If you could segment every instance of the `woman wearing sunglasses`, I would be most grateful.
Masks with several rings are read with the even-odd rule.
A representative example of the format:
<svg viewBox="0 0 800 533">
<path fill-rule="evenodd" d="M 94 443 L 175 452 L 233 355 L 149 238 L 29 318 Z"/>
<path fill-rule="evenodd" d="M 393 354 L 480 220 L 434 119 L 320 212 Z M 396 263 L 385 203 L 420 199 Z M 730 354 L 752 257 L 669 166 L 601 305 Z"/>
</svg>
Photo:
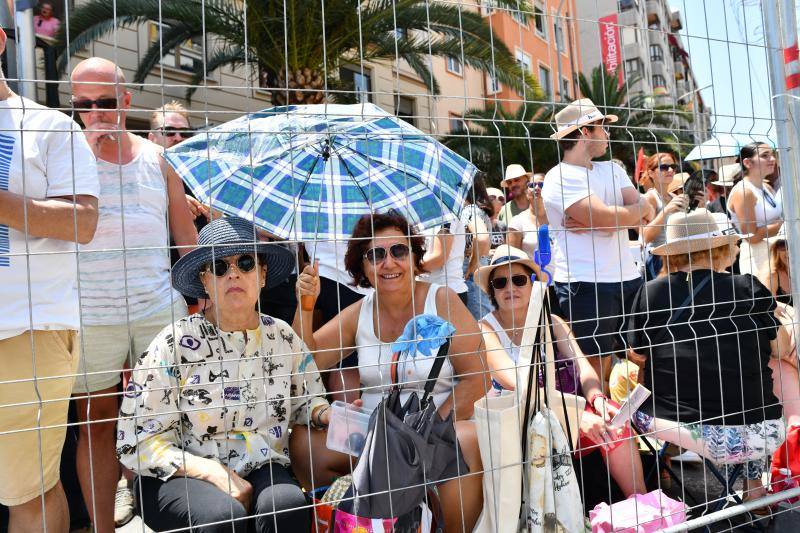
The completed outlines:
<svg viewBox="0 0 800 533">
<path fill-rule="evenodd" d="M 292 252 L 276 244 L 255 242 L 255 225 L 236 216 L 211 221 L 200 233 L 198 247 L 184 256 L 173 267 L 173 286 L 186 296 L 209 299 L 212 305 L 201 312 L 179 320 L 159 333 L 135 366 L 122 403 L 118 428 L 117 453 L 122 463 L 138 474 L 134 489 L 143 521 L 155 531 L 190 528 L 199 531 L 230 531 L 230 520 L 238 520 L 236 530 L 251 528 L 259 532 L 309 531 L 310 515 L 303 492 L 290 471 L 289 431 L 292 426 L 309 425 L 323 429 L 331 417 L 325 393 L 312 356 L 288 324 L 255 311 L 261 287 L 275 287 L 289 275 L 295 262 Z"/>
<path fill-rule="evenodd" d="M 603 395 L 600 381 L 596 372 L 579 347 L 568 324 L 554 313 L 551 317 L 556 345 L 554 350 L 559 361 L 556 376 L 558 391 L 581 393 L 587 398 L 586 411 L 581 418 L 580 435 L 576 456 L 581 457 L 599 449 L 608 466 L 609 471 L 625 496 L 646 492 L 641 461 L 629 428 L 617 430 L 606 424 L 617 412 L 617 406 Z M 514 390 L 517 380 L 516 365 L 519 359 L 525 323 L 537 266 L 522 250 L 505 245 L 496 250 L 492 263 L 480 269 L 476 276 L 480 285 L 490 296 L 496 310 L 483 318 L 480 323 L 486 349 L 486 359 L 492 373 L 494 388 Z"/>
<path fill-rule="evenodd" d="M 392 343 L 399 337 L 410 320 L 423 313 L 440 316 L 455 326 L 448 356 L 433 390 L 433 401 L 444 417 L 453 409 L 459 444 L 470 473 L 438 484 L 446 531 L 472 531 L 482 507 L 481 463 L 474 424 L 471 420 L 474 403 L 488 390 L 479 327 L 453 289 L 415 279 L 421 271 L 424 240 L 399 213 L 364 215 L 356 224 L 345 257 L 345 265 L 357 286 L 376 289 L 361 300 L 344 309 L 338 316 L 313 333 L 307 329 L 313 317 L 308 312 L 303 316 L 304 336 L 315 355 L 317 366 L 324 370 L 334 367 L 357 347 L 359 356 L 359 374 L 364 408 L 374 409 L 391 387 Z M 326 449 L 324 435 L 299 428 L 294 431 L 303 438 L 293 438 L 294 444 L 311 438 L 313 453 L 314 483 L 317 487 L 329 484 L 335 476 L 351 472 L 350 457 Z M 403 390 L 400 401 L 405 401 L 412 392 L 422 393 L 433 359 L 417 354 L 402 376 Z M 300 295 L 317 296 L 316 283 L 308 270 L 300 276 L 297 284 Z"/>
<path fill-rule="evenodd" d="M 741 174 L 736 178 L 737 182 L 729 192 L 727 205 L 731 221 L 741 234 L 752 234 L 742 242 L 739 259 L 739 269 L 741 273 L 757 275 L 767 264 L 769 252 L 765 239 L 777 234 L 782 225 L 782 197 L 772 189 L 767 180 L 776 170 L 777 162 L 773 148 L 769 144 L 755 142 L 741 147 L 738 161 L 741 166 Z"/>
</svg>

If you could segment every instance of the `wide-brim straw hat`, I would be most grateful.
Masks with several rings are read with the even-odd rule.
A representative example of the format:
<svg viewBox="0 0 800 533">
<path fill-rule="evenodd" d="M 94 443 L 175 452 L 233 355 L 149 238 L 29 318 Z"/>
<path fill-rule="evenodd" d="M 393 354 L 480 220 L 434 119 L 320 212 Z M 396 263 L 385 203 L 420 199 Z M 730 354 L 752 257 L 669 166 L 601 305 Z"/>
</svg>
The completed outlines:
<svg viewBox="0 0 800 533">
<path fill-rule="evenodd" d="M 713 185 L 725 187 L 731 187 L 735 185 L 735 180 L 741 173 L 742 168 L 740 163 L 730 164 L 721 166 L 717 174 L 719 179 L 711 182 Z"/>
<path fill-rule="evenodd" d="M 667 187 L 667 192 L 672 193 L 677 190 L 683 188 L 686 181 L 691 175 L 687 173 L 679 173 L 674 175 L 671 181 Z"/>
<path fill-rule="evenodd" d="M 245 254 L 257 254 L 265 260 L 267 271 L 265 288 L 271 288 L 283 282 L 292 271 L 295 265 L 295 255 L 284 246 L 277 243 L 256 242 L 256 230 L 253 223 L 240 217 L 224 217 L 211 222 L 199 232 L 198 247 L 180 258 L 172 268 L 172 283 L 176 290 L 187 296 L 197 298 L 209 298 L 200 279 L 200 271 L 206 265 L 221 258 Z"/>
<path fill-rule="evenodd" d="M 672 214 L 666 221 L 666 243 L 653 249 L 652 254 L 662 256 L 677 255 L 709 250 L 734 243 L 749 236 L 736 233 L 734 229 L 721 230 L 715 218 L 706 209 L 697 209 L 689 213 L 681 212 Z"/>
<path fill-rule="evenodd" d="M 499 198 L 501 197 L 505 198 L 505 193 L 501 190 L 497 188 L 491 187 L 490 187 L 486 189 L 488 195 L 491 196 L 495 196 Z"/>
<path fill-rule="evenodd" d="M 509 245 L 501 245 L 495 251 L 492 260 L 490 264 L 479 268 L 475 273 L 474 277 L 478 285 L 486 294 L 490 294 L 489 287 L 489 282 L 492 271 L 499 267 L 506 265 L 517 263 L 524 265 L 531 269 L 532 271 L 536 271 L 536 264 L 524 251 Z"/>
<path fill-rule="evenodd" d="M 511 180 L 515 179 L 519 177 L 527 177 L 531 175 L 526 171 L 522 165 L 518 164 L 511 164 L 506 167 L 504 178 L 500 183 L 501 187 L 506 187 L 507 182 Z"/>
<path fill-rule="evenodd" d="M 572 102 L 556 114 L 554 118 L 556 128 L 556 132 L 549 137 L 553 139 L 560 139 L 583 126 L 591 124 L 600 121 L 604 121 L 608 123 L 613 123 L 618 121 L 618 116 L 612 114 L 604 115 L 589 98 L 584 98 Z"/>
</svg>

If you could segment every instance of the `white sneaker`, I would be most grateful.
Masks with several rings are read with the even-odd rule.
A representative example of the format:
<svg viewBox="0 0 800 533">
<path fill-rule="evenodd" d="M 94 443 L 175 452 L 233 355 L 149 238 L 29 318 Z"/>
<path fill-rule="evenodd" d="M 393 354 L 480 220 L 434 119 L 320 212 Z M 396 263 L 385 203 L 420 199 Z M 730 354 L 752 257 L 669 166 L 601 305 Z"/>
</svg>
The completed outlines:
<svg viewBox="0 0 800 533">
<path fill-rule="evenodd" d="M 690 451 L 684 451 L 684 452 L 670 459 L 674 462 L 693 463 L 702 463 L 703 459 L 696 452 Z"/>
<path fill-rule="evenodd" d="M 115 504 L 114 515 L 115 525 L 119 527 L 124 525 L 131 521 L 134 516 L 134 497 L 131 485 L 124 477 L 119 481 L 115 495 Z"/>
</svg>

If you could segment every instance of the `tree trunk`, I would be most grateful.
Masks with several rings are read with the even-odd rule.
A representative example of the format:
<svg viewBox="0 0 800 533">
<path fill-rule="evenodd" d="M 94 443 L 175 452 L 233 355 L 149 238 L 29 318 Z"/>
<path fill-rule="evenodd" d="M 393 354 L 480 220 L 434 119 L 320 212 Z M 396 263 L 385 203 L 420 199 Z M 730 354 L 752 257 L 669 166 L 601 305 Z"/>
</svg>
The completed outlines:
<svg viewBox="0 0 800 533">
<path fill-rule="evenodd" d="M 325 85 L 323 73 L 317 69 L 305 67 L 303 68 L 289 71 L 283 70 L 276 75 L 261 70 L 262 82 L 261 87 L 265 86 L 263 82 L 265 77 L 267 82 L 266 87 L 271 91 L 271 103 L 277 106 L 315 104 L 323 103 L 326 96 L 324 90 Z"/>
</svg>

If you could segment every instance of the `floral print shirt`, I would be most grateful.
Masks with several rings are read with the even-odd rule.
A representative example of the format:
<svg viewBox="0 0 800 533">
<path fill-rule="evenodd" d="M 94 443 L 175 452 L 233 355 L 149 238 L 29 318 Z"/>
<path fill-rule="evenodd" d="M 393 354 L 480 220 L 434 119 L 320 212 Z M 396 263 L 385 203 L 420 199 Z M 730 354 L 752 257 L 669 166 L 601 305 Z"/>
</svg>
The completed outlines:
<svg viewBox="0 0 800 533">
<path fill-rule="evenodd" d="M 153 340 L 148 349 L 138 360 L 124 394 L 118 425 L 117 454 L 123 465 L 140 474 L 166 480 L 184 465 L 185 454 L 217 460 L 243 477 L 266 463 L 274 461 L 285 466 L 289 465 L 288 430 L 294 424 L 308 425 L 314 408 L 326 405 L 325 391 L 313 358 L 302 341 L 285 322 L 261 314 L 261 325 L 258 329 L 232 333 L 221 331 L 198 313 L 182 319 L 167 327 Z"/>
</svg>

